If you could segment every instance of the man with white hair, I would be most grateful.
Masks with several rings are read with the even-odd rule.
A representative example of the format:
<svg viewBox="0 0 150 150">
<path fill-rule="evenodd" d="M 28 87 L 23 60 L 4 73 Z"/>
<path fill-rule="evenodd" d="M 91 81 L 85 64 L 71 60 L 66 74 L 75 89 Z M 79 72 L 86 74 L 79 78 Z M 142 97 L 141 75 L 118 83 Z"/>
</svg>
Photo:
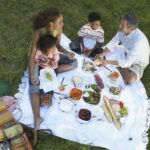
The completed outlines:
<svg viewBox="0 0 150 150">
<path fill-rule="evenodd" d="M 119 30 L 115 36 L 113 38 L 105 47 L 105 48 L 102 53 L 97 55 L 98 56 L 95 57 L 100 59 L 101 66 L 106 66 L 107 64 L 111 64 L 116 66 L 120 68 L 119 69 L 123 77 L 126 84 L 131 84 L 137 81 L 138 80 L 140 80 L 143 75 L 143 73 L 145 69 L 149 63 L 149 60 L 150 48 L 148 40 L 144 33 L 138 28 L 139 20 L 139 19 L 136 14 L 135 14 L 131 12 L 126 14 L 122 17 L 119 27 Z M 115 49 L 116 45 L 122 44 L 124 48 L 124 58 L 115 59 L 115 57 L 114 60 L 105 60 L 104 58 L 115 51 Z M 119 49 L 118 52 L 116 53 L 119 53 Z"/>
</svg>

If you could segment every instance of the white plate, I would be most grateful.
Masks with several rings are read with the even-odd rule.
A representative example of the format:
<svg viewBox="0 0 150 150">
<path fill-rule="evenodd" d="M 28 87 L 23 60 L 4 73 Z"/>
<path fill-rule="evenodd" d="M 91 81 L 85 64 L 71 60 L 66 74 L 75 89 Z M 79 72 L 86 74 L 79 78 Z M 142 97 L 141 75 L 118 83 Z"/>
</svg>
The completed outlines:
<svg viewBox="0 0 150 150">
<path fill-rule="evenodd" d="M 43 89 L 45 93 L 46 92 L 47 92 L 57 89 L 59 85 L 58 78 L 57 79 L 56 74 L 53 69 L 49 68 L 44 68 L 46 69 L 41 69 L 40 72 L 39 81 L 40 79 L 40 89 Z M 51 80 L 46 77 L 47 72 L 51 77 Z"/>
<path fill-rule="evenodd" d="M 75 83 L 76 87 L 81 87 L 83 85 L 83 81 L 84 81 L 82 77 L 78 75 L 74 75 L 72 78 L 73 82 Z"/>
</svg>

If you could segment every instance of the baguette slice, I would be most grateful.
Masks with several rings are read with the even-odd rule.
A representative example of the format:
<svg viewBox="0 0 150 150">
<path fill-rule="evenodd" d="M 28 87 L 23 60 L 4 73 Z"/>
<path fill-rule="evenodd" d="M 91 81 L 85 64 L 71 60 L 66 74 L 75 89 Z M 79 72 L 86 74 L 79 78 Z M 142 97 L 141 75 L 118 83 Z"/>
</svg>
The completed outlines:
<svg viewBox="0 0 150 150">
<path fill-rule="evenodd" d="M 103 106 L 102 106 L 106 117 L 109 122 L 113 122 L 112 116 L 111 116 L 110 112 L 107 107 L 105 102 L 104 100 Z"/>
<path fill-rule="evenodd" d="M 108 97 L 104 96 L 104 101 L 110 113 L 115 124 L 118 129 L 122 128 L 121 127 L 121 124 L 115 113 L 115 112 L 112 106 L 111 107 L 110 99 L 109 101 Z"/>
</svg>

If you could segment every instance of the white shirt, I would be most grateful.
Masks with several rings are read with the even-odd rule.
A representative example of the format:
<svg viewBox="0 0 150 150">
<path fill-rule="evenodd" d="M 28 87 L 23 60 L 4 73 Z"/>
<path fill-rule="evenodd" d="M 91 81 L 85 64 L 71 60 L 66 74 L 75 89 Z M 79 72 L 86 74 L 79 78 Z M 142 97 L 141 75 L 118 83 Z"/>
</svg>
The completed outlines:
<svg viewBox="0 0 150 150">
<path fill-rule="evenodd" d="M 83 25 L 78 32 L 78 36 L 81 37 L 83 37 L 83 40 L 85 47 L 91 49 L 95 46 L 96 42 L 103 43 L 104 41 L 104 31 L 101 26 L 99 27 L 95 30 L 92 29 L 90 25 L 91 24 L 85 24 L 87 25 Z"/>
<path fill-rule="evenodd" d="M 149 63 L 150 48 L 149 43 L 147 38 L 141 30 L 137 28 L 133 32 L 128 35 L 124 35 L 122 32 L 118 32 L 115 36 L 106 46 L 110 51 L 114 51 L 115 50 L 115 46 L 119 44 L 119 42 L 121 42 L 125 49 L 126 55 L 126 57 L 127 58 L 118 60 L 119 66 L 123 68 L 125 68 L 129 67 L 134 64 L 138 64 L 144 67 L 145 68 Z"/>
</svg>

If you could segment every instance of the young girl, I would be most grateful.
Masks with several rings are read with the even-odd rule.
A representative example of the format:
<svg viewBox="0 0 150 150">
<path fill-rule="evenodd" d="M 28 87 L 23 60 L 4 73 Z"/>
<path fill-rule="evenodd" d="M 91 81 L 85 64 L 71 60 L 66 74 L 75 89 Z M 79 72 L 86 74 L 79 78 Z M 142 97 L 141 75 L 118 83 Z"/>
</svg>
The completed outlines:
<svg viewBox="0 0 150 150">
<path fill-rule="evenodd" d="M 45 68 L 47 67 L 52 68 L 54 69 L 58 67 L 59 54 L 58 50 L 56 46 L 57 42 L 57 38 L 56 38 L 51 35 L 45 34 L 47 35 L 43 35 L 38 39 L 37 44 L 37 48 L 34 59 L 33 60 L 35 63 L 34 67 L 34 71 L 32 74 L 30 71 L 30 76 L 29 91 L 31 99 L 31 103 L 33 111 L 34 117 L 34 135 L 35 133 L 34 140 L 34 145 L 36 142 L 37 138 L 36 134 L 36 130 L 39 128 L 40 124 L 43 120 L 40 116 L 40 97 L 39 92 L 40 94 L 39 83 L 39 79 L 38 81 L 39 75 L 39 69 L 40 67 Z"/>
</svg>

